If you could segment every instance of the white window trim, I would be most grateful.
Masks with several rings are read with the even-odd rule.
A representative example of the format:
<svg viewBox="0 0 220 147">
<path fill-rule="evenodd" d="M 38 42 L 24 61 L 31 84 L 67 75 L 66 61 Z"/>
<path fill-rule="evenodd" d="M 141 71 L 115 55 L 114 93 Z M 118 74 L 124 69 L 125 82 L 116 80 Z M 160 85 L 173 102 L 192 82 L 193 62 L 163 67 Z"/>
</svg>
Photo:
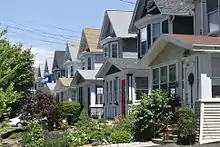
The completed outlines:
<svg viewBox="0 0 220 147">
<path fill-rule="evenodd" d="M 162 34 L 162 23 L 167 20 L 169 19 L 167 18 L 163 18 L 163 19 L 152 21 L 151 23 L 147 23 L 143 26 L 140 28 L 140 34 L 141 32 L 141 30 L 145 28 L 146 28 L 146 41 L 148 41 L 147 28 L 148 25 L 150 25 L 151 29 L 151 43 L 150 43 L 152 46 L 153 42 L 153 24 L 161 23 L 160 24 L 160 34 Z M 148 43 L 146 43 L 146 53 L 148 49 L 147 48 Z M 140 35 L 140 39 L 139 44 L 141 44 L 141 34 Z M 145 55 L 140 54 L 141 58 L 142 57 Z M 141 47 L 140 48 L 140 53 L 142 52 Z M 169 33 L 169 28 L 168 31 Z"/>
<path fill-rule="evenodd" d="M 112 58 L 112 45 L 117 44 L 117 57 L 116 58 L 119 58 L 119 46 L 118 46 L 119 44 L 118 42 L 112 42 L 110 43 L 110 56 Z M 115 57 L 114 58 L 115 58 Z"/>
<path fill-rule="evenodd" d="M 167 66 L 167 84 L 171 83 L 170 82 L 169 75 L 169 67 L 170 65 L 174 65 L 175 63 L 176 69 L 176 82 L 179 82 L 179 77 L 178 79 L 179 75 L 178 70 L 179 68 L 178 61 L 174 61 L 176 62 L 172 62 L 161 64 L 158 65 L 153 67 L 152 70 L 152 74 L 153 72 L 153 70 L 158 68 L 159 70 L 159 88 L 160 90 L 161 80 L 161 69 L 159 68 L 166 66 Z M 153 86 L 155 85 L 153 82 L 153 73 L 152 76 L 152 88 L 153 90 Z"/>
<path fill-rule="evenodd" d="M 146 89 L 137 89 L 140 90 L 148 90 L 148 94 L 149 92 L 149 88 L 150 90 L 149 85 L 149 77 L 148 77 L 134 76 L 136 77 L 134 77 L 135 89 L 135 98 L 134 103 L 140 103 L 141 102 L 141 98 L 140 100 L 137 100 L 136 89 L 137 91 L 136 84 L 136 78 L 147 78 L 148 82 L 147 85 L 148 83 L 148 88 Z"/>
</svg>

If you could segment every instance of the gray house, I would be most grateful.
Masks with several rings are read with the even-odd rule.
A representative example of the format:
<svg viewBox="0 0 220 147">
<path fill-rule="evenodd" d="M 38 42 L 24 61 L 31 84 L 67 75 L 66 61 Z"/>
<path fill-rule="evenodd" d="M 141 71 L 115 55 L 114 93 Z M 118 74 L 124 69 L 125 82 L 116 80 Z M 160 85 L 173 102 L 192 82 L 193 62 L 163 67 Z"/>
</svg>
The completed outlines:
<svg viewBox="0 0 220 147">
<path fill-rule="evenodd" d="M 53 79 L 55 82 L 60 78 L 64 77 L 65 75 L 65 71 L 64 66 L 63 62 L 64 64 L 65 51 L 55 51 L 54 56 L 53 65 L 52 67 Z"/>
<path fill-rule="evenodd" d="M 136 35 L 134 34 L 130 34 L 128 33 L 128 29 L 132 16 L 133 12 L 128 11 L 112 10 L 106 10 L 101 31 L 99 42 L 104 48 L 104 57 L 105 59 L 110 58 L 137 58 L 137 50 L 136 45 L 137 47 Z"/>
</svg>

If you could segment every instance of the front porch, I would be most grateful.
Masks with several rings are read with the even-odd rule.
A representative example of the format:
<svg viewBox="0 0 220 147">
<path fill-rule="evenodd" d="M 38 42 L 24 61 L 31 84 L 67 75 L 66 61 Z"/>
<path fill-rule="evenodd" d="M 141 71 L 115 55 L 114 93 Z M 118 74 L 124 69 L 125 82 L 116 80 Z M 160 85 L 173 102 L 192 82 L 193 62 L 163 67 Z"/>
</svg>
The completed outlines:
<svg viewBox="0 0 220 147">
<path fill-rule="evenodd" d="M 90 116 L 97 116 L 97 115 L 101 118 L 103 115 L 103 105 L 104 101 L 103 90 L 103 80 L 101 79 L 96 79 L 95 77 L 95 73 L 96 75 L 97 71 L 87 70 L 78 70 L 76 73 L 76 82 L 75 80 L 77 87 L 77 100 L 84 108 L 88 109 L 88 112 Z M 88 74 L 89 76 L 89 77 L 87 76 Z"/>
<path fill-rule="evenodd" d="M 148 68 L 151 67 L 149 78 L 150 79 L 149 89 L 162 89 L 166 91 L 178 101 L 182 105 L 187 105 L 193 109 L 196 115 L 197 120 L 198 136 L 198 140 L 200 144 L 208 143 L 211 142 L 220 141 L 220 98 L 220 75 L 220 71 L 219 67 L 220 61 L 220 39 L 203 36 L 177 35 L 164 35 L 159 38 L 143 58 L 139 66 Z"/>
</svg>

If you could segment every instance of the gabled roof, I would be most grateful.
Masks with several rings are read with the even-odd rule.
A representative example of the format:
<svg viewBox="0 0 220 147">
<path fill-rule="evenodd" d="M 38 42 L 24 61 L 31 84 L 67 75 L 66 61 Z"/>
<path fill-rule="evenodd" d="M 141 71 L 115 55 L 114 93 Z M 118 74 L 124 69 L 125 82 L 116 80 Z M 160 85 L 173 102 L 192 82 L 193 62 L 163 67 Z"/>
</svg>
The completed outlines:
<svg viewBox="0 0 220 147">
<path fill-rule="evenodd" d="M 193 0 L 191 1 L 193 2 L 189 2 L 182 0 L 152 0 L 150 1 L 154 2 L 157 7 L 162 15 L 167 15 L 184 16 L 193 16 L 194 14 L 194 10 L 193 12 L 194 7 Z M 137 0 L 135 7 L 134 12 L 131 23 L 129 27 L 129 31 L 130 33 L 134 33 L 136 30 L 135 26 L 134 25 L 135 21 L 139 20 L 141 17 L 143 10 L 144 10 L 147 3 L 147 0 Z"/>
<path fill-rule="evenodd" d="M 49 70 L 47 60 L 45 61 L 44 74 L 44 78 L 45 76 L 45 75 L 49 74 Z"/>
<path fill-rule="evenodd" d="M 79 47 L 79 42 L 77 41 L 67 41 L 67 45 L 66 56 L 65 54 L 66 58 L 65 61 L 66 59 L 66 61 L 70 59 L 67 59 L 67 55 L 69 55 L 72 61 L 77 60 L 77 55 Z"/>
<path fill-rule="evenodd" d="M 80 75 L 84 80 L 100 80 L 95 77 L 99 70 L 77 70 L 76 75 L 76 76 Z"/>
<path fill-rule="evenodd" d="M 62 85 L 62 86 L 66 87 L 70 86 L 73 79 L 74 78 L 59 78 L 59 80 Z"/>
<path fill-rule="evenodd" d="M 140 61 L 139 63 L 142 68 L 150 65 L 153 60 L 157 57 L 160 52 L 162 52 L 167 44 L 170 43 L 179 47 L 183 49 L 184 51 L 185 49 L 190 50 L 196 52 L 220 52 L 220 38 L 218 37 L 201 36 L 189 35 L 171 34 L 164 34 L 159 37 L 151 47 L 147 53 L 145 55 Z"/>
<path fill-rule="evenodd" d="M 88 52 L 102 52 L 102 48 L 99 45 L 100 29 L 88 28 L 84 28 L 82 32 L 82 34 L 79 47 L 78 55 L 79 57 L 79 54 L 85 51 Z"/>
<path fill-rule="evenodd" d="M 138 59 L 130 58 L 108 58 L 100 69 L 96 76 L 97 77 L 103 78 L 108 71 L 112 66 L 116 67 L 119 71 L 122 71 L 128 69 L 139 69 L 139 66 L 137 66 L 139 60 Z"/>
<path fill-rule="evenodd" d="M 130 24 L 133 13 L 132 11 L 128 11 L 114 10 L 107 10 L 105 13 L 105 14 L 104 18 L 101 32 L 101 36 L 105 36 L 105 35 L 107 32 L 110 25 L 111 25 L 116 36 L 117 37 L 126 38 L 133 37 L 137 37 L 135 36 L 137 35 L 128 33 L 128 29 Z M 100 38 L 105 38 L 103 37 L 102 37 Z"/>
<path fill-rule="evenodd" d="M 46 85 L 50 91 L 54 91 L 56 84 L 57 83 L 46 83 Z"/>
<path fill-rule="evenodd" d="M 54 56 L 53 65 L 52 70 L 57 69 L 63 69 L 64 67 L 63 68 L 64 65 L 65 51 L 55 51 Z"/>
</svg>

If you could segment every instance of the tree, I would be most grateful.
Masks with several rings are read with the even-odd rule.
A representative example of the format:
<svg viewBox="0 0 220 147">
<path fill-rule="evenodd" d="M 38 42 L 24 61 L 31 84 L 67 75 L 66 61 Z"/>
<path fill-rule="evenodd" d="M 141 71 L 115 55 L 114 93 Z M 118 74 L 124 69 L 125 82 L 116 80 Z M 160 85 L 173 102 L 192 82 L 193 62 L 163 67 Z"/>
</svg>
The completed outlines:
<svg viewBox="0 0 220 147">
<path fill-rule="evenodd" d="M 15 102 L 15 101 L 21 97 L 21 94 L 20 94 L 15 91 L 14 92 L 13 82 L 4 92 L 2 88 L 0 90 L 0 116 L 4 115 L 2 114 L 7 112 L 11 109 L 10 105 Z"/>
<path fill-rule="evenodd" d="M 29 88 L 33 85 L 34 79 L 34 73 L 33 66 L 34 62 L 32 52 L 31 54 L 31 49 L 24 49 L 24 47 L 20 44 L 12 44 L 7 40 L 3 37 L 7 31 L 8 30 L 5 30 L 0 33 L 0 87 L 4 90 L 8 89 L 6 88 L 12 83 L 14 83 L 14 90 L 18 92 L 27 92 Z"/>
<path fill-rule="evenodd" d="M 24 98 L 25 98 L 29 88 L 33 85 L 34 77 L 33 63 L 34 64 L 33 56 L 30 49 L 24 49 L 24 47 L 20 44 L 14 44 L 10 43 L 7 39 L 4 38 L 4 36 L 7 32 L 7 29 L 4 29 L 0 34 L 0 85 L 2 96 L 0 99 L 0 105 L 5 105 L 4 108 L 12 108 L 14 112 L 19 112 L 20 101 Z M 9 93 L 9 91 L 11 92 L 11 97 L 6 96 L 8 95 L 3 94 L 4 92 Z M 15 96 L 12 96 L 12 95 L 16 93 L 20 93 L 19 97 Z M 12 88 L 10 85 L 13 84 Z M 5 95 L 6 97 L 3 96 Z"/>
<path fill-rule="evenodd" d="M 135 140 L 144 141 L 152 139 L 152 137 L 157 137 L 158 134 L 162 132 L 166 124 L 171 120 L 173 115 L 172 111 L 171 98 L 168 97 L 167 94 L 160 90 L 155 90 L 149 95 L 143 95 L 140 104 L 135 108 L 134 115 L 133 135 Z"/>
<path fill-rule="evenodd" d="M 53 129 L 53 125 L 54 123 L 58 123 L 61 117 L 61 112 L 59 103 L 55 100 L 54 96 L 38 91 L 34 94 L 33 94 L 25 100 L 25 102 L 22 108 L 22 118 L 25 120 L 40 120 L 46 118 L 46 119 L 48 123 L 49 130 Z"/>
</svg>

